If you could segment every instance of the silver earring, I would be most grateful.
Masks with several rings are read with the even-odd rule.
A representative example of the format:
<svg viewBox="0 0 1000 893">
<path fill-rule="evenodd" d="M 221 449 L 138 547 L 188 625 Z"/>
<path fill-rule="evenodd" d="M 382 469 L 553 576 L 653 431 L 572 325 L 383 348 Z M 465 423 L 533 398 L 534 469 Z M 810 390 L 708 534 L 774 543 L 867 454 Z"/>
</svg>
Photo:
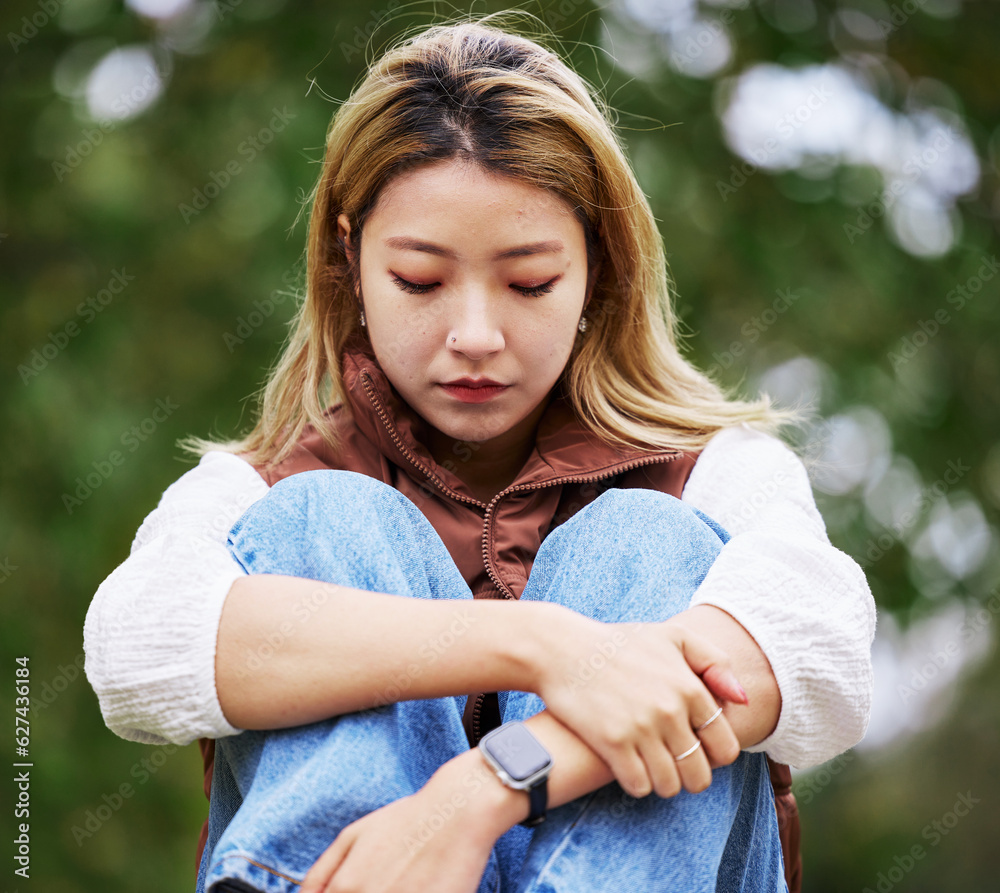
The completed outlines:
<svg viewBox="0 0 1000 893">
<path fill-rule="evenodd" d="M 363 328 L 366 327 L 366 320 L 365 315 L 362 309 L 359 313 L 360 326 Z"/>
<path fill-rule="evenodd" d="M 587 321 L 585 317 L 581 317 L 578 326 L 578 331 L 583 334 L 587 329 Z"/>
</svg>

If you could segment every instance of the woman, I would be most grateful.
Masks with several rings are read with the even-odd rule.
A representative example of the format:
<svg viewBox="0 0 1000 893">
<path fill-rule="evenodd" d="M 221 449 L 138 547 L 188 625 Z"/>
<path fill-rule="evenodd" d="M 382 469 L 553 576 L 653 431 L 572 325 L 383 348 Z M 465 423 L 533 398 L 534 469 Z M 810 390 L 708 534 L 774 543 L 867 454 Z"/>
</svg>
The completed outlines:
<svg viewBox="0 0 1000 893">
<path fill-rule="evenodd" d="M 130 557 L 99 589 L 85 623 L 86 668 L 109 726 L 123 737 L 149 742 L 215 739 L 209 819 L 198 890 L 406 891 L 683 889 L 772 890 L 785 888 L 773 797 L 763 754 L 800 767 L 820 763 L 858 742 L 866 726 L 871 692 L 872 599 L 858 566 L 829 544 L 801 463 L 764 429 L 778 420 L 765 403 L 731 402 L 681 358 L 674 341 L 663 252 L 652 216 L 611 129 L 581 81 L 542 46 L 479 22 L 434 28 L 385 55 L 332 122 L 309 225 L 307 296 L 250 436 L 237 444 L 200 444 L 202 462 L 173 485 L 139 530 Z"/>
</svg>

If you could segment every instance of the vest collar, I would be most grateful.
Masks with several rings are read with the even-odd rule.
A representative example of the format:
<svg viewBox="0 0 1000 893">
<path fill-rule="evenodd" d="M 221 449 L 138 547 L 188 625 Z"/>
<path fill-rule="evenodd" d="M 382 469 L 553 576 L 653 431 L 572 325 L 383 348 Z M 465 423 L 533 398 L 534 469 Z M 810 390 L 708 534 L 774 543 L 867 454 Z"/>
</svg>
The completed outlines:
<svg viewBox="0 0 1000 893">
<path fill-rule="evenodd" d="M 479 502 L 455 473 L 437 463 L 426 447 L 428 425 L 396 392 L 378 363 L 370 344 L 364 336 L 354 335 L 346 344 L 343 353 L 342 372 L 347 399 L 357 429 L 387 458 L 404 468 L 417 470 L 424 476 L 432 478 L 465 501 Z M 677 450 L 661 449 L 651 451 L 614 445 L 602 440 L 579 421 L 568 399 L 557 384 L 537 428 L 535 446 L 514 482 L 504 491 L 523 486 L 537 487 L 563 479 L 576 480 L 607 475 L 625 467 L 659 461 L 677 455 Z"/>
</svg>

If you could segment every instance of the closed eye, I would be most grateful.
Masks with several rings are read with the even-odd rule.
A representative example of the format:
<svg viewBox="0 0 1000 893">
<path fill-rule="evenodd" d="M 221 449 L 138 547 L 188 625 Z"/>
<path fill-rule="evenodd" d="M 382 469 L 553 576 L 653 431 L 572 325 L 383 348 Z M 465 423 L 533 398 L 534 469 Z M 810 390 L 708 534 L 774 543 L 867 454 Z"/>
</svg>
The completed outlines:
<svg viewBox="0 0 1000 893">
<path fill-rule="evenodd" d="M 558 276 L 541 285 L 530 287 L 511 284 L 511 288 L 526 296 L 533 297 L 538 297 L 550 293 L 559 277 Z"/>
<path fill-rule="evenodd" d="M 397 274 L 391 273 L 392 277 L 397 287 L 407 293 L 417 295 L 427 294 L 440 285 L 440 282 L 426 283 L 415 283 L 404 279 Z M 536 286 L 524 286 L 513 284 L 509 287 L 521 294 L 530 297 L 539 297 L 549 293 L 553 290 L 555 284 L 560 277 L 556 276 L 549 281 Z"/>
<path fill-rule="evenodd" d="M 418 295 L 425 294 L 429 292 L 440 284 L 437 282 L 425 284 L 414 283 L 404 279 L 396 274 L 392 273 L 393 280 L 398 287 L 406 293 Z"/>
</svg>

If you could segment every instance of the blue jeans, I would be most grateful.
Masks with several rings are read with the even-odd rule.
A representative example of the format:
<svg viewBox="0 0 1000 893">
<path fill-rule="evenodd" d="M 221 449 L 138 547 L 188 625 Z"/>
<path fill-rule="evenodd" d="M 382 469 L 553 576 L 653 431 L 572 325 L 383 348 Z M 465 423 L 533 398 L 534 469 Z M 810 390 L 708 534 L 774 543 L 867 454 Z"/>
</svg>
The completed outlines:
<svg viewBox="0 0 1000 893">
<path fill-rule="evenodd" d="M 404 701 L 303 726 L 273 731 L 250 731 L 217 740 L 207 843 L 198 878 L 198 891 L 293 891 L 343 827 L 376 809 L 420 789 L 441 764 L 469 748 L 461 720 L 466 696 Z M 546 822 L 531 831 L 516 825 L 494 847 L 478 893 L 586 893 L 590 891 L 786 891 L 773 797 L 764 755 L 743 752 L 732 765 L 714 770 L 710 788 L 693 796 L 631 798 L 615 783 L 550 811 Z M 437 533 L 417 507 L 394 488 L 366 476 L 341 470 L 299 473 L 280 482 L 238 521 L 230 536 L 230 550 L 248 572 L 298 576 L 403 596 L 456 600 L 456 618 L 471 593 Z M 554 601 L 601 621 L 662 621 L 685 609 L 728 536 L 716 524 L 674 498 L 651 490 L 608 490 L 548 535 L 539 549 L 522 599 Z M 540 698 L 528 692 L 506 692 L 499 695 L 503 720 L 525 719 L 544 709 Z M 308 622 L 308 604 L 294 610 L 283 635 L 294 635 L 295 623 Z"/>
</svg>

